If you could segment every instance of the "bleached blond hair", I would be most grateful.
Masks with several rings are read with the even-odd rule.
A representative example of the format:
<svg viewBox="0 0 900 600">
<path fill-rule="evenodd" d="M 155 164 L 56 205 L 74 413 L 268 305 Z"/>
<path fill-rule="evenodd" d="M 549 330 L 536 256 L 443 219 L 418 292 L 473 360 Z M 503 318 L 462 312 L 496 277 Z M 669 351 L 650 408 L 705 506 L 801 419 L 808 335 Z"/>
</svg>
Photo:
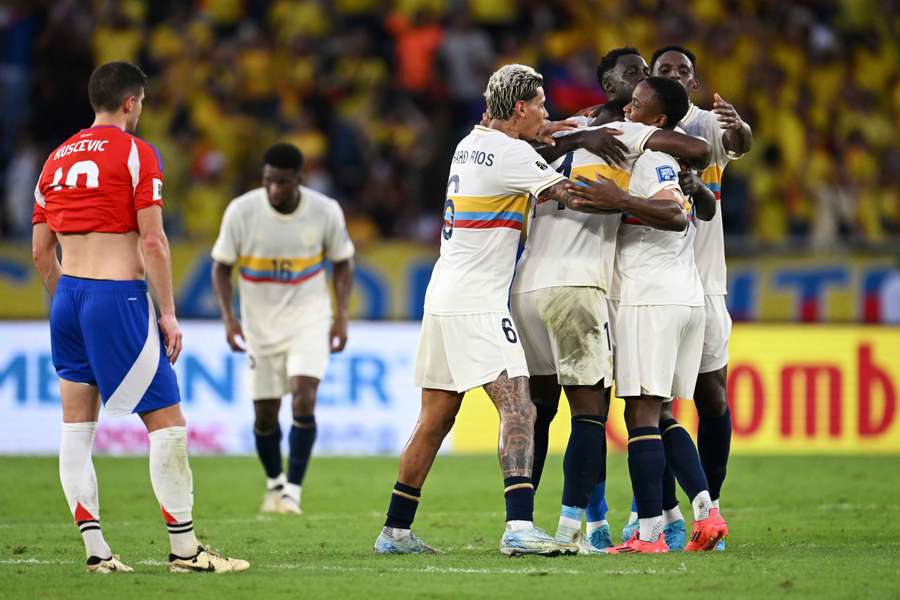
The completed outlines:
<svg viewBox="0 0 900 600">
<path fill-rule="evenodd" d="M 543 76 L 530 66 L 519 64 L 507 64 L 493 73 L 488 82 L 484 95 L 486 103 L 488 117 L 492 119 L 506 120 L 512 117 L 517 101 L 529 101 L 537 95 L 537 88 L 543 85 Z"/>
</svg>

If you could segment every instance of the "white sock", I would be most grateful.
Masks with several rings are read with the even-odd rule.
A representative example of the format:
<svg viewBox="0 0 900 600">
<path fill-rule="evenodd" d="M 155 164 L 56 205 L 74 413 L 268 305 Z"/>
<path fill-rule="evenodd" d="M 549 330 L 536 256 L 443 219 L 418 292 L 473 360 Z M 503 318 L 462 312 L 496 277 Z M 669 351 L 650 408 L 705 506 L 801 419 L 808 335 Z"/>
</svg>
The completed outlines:
<svg viewBox="0 0 900 600">
<path fill-rule="evenodd" d="M 662 521 L 662 515 L 649 518 L 639 518 L 639 540 L 647 542 L 653 542 L 657 541 L 662 531 L 663 526 Z"/>
<path fill-rule="evenodd" d="M 672 522 L 679 520 L 683 520 L 683 516 L 679 506 L 677 504 L 672 510 L 663 510 L 663 520 L 664 526 Z"/>
<path fill-rule="evenodd" d="M 600 521 L 591 522 L 587 522 L 586 528 L 588 536 L 594 531 L 604 526 L 608 526 L 608 520 L 604 519 Z"/>
<path fill-rule="evenodd" d="M 632 511 L 631 513 L 630 511 L 629 517 L 627 522 L 629 523 L 633 523 L 638 520 L 638 515 L 636 512 Z"/>
<path fill-rule="evenodd" d="M 92 445 L 98 422 L 62 423 L 61 441 L 59 455 L 59 469 L 60 479 L 67 502 L 82 535 L 87 558 L 94 556 L 105 559 L 111 557 L 111 551 L 103 536 L 99 521 L 99 497 L 96 476 L 91 457 Z"/>
<path fill-rule="evenodd" d="M 709 516 L 709 512 L 714 506 L 708 491 L 705 490 L 698 493 L 692 501 L 692 505 L 694 514 L 694 520 L 696 521 L 704 519 Z"/>
<path fill-rule="evenodd" d="M 151 483 L 157 499 L 161 506 L 167 525 L 172 553 L 180 557 L 190 557 L 195 555 L 199 544 L 193 531 L 192 514 L 193 494 L 192 485 L 192 475 L 187 456 L 187 434 L 185 426 L 179 426 L 160 429 L 149 433 L 149 458 Z"/>
<path fill-rule="evenodd" d="M 526 529 L 534 527 L 533 521 L 517 520 L 511 520 L 506 522 L 506 529 L 512 531 L 517 531 Z"/>
<path fill-rule="evenodd" d="M 274 478 L 267 478 L 267 491 L 276 491 L 279 487 L 283 488 L 286 481 L 286 477 L 284 473 L 281 473 L 278 477 Z"/>
<path fill-rule="evenodd" d="M 720 500 L 718 499 L 712 501 L 713 507 L 717 509 L 718 511 L 720 508 Z"/>
<path fill-rule="evenodd" d="M 287 497 L 299 504 L 301 497 L 301 486 L 299 485 L 286 482 L 282 491 L 282 495 Z"/>
</svg>

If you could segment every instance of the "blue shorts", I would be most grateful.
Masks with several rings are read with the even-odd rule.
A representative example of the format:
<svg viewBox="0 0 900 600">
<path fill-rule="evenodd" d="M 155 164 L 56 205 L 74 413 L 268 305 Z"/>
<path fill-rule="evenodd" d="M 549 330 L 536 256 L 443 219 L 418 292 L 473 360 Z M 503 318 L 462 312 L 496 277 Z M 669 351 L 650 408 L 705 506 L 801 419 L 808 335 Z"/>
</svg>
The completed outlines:
<svg viewBox="0 0 900 600">
<path fill-rule="evenodd" d="M 52 358 L 58 376 L 65 380 L 97 386 L 107 413 L 114 416 L 148 412 L 181 402 L 175 373 L 165 354 L 165 348 L 146 282 L 137 280 L 123 281 L 83 279 L 64 275 L 59 280 L 52 303 L 50 319 Z"/>
</svg>

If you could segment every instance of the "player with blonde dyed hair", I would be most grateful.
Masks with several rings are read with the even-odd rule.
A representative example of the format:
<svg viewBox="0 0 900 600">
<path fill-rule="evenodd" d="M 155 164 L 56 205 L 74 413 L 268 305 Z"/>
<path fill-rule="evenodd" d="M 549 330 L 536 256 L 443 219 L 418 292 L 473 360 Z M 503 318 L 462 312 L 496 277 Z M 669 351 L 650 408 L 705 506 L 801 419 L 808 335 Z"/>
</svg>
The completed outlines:
<svg viewBox="0 0 900 600">
<path fill-rule="evenodd" d="M 427 290 L 415 371 L 416 384 L 422 387 L 421 410 L 417 425 L 400 458 L 399 471 L 383 529 L 373 548 L 380 553 L 431 553 L 435 551 L 410 532 L 422 488 L 433 461 L 460 408 L 465 391 L 483 386 L 500 415 L 499 456 L 503 473 L 506 504 L 506 528 L 499 547 L 503 554 L 565 554 L 577 552 L 576 544 L 558 542 L 533 524 L 534 489 L 531 480 L 535 410 L 528 390 L 528 369 L 519 336 L 508 309 L 508 293 L 515 268 L 516 253 L 530 197 L 560 202 L 573 209 L 590 210 L 591 201 L 578 202 L 571 192 L 573 184 L 551 168 L 526 141 L 538 138 L 547 118 L 542 76 L 527 65 L 505 65 L 491 76 L 485 92 L 487 111 L 484 125 L 477 125 L 458 145 L 451 160 L 440 253 Z"/>
</svg>

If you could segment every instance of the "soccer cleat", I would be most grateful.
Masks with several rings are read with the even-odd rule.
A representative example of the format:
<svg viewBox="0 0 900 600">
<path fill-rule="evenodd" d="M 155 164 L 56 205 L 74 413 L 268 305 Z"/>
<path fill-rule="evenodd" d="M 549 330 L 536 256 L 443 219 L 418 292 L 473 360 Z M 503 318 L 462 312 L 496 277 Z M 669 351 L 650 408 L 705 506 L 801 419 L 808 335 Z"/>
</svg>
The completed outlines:
<svg viewBox="0 0 900 600">
<path fill-rule="evenodd" d="M 724 552 L 726 549 L 726 543 L 724 538 L 720 540 L 719 540 L 714 549 L 715 551 L 720 552 Z"/>
<path fill-rule="evenodd" d="M 280 507 L 281 492 L 282 494 L 281 486 L 266 491 L 263 502 L 260 509 L 260 512 L 265 513 L 276 513 L 281 512 Z"/>
<path fill-rule="evenodd" d="M 278 508 L 278 512 L 284 514 L 291 514 L 302 515 L 303 513 L 299 501 L 288 494 L 282 494 L 279 500 Z"/>
<path fill-rule="evenodd" d="M 724 539 L 728 534 L 728 528 L 726 523 L 717 509 L 711 508 L 707 518 L 694 522 L 690 541 L 685 545 L 684 552 L 705 551 L 713 550 L 720 540 Z"/>
<path fill-rule="evenodd" d="M 200 545 L 196 554 L 191 557 L 180 557 L 173 554 L 169 554 L 169 572 L 209 572 L 214 573 L 237 572 L 248 570 L 250 566 L 249 562 L 245 560 L 225 557 L 215 551 L 206 549 Z"/>
<path fill-rule="evenodd" d="M 632 537 L 635 531 L 637 531 L 639 527 L 639 522 L 636 518 L 635 520 L 628 523 L 623 527 L 621 535 L 621 542 L 624 543 L 629 541 Z"/>
<path fill-rule="evenodd" d="M 593 530 L 587 537 L 586 541 L 592 552 L 603 551 L 613 546 L 610 529 L 608 525 L 602 525 L 598 528 Z"/>
<path fill-rule="evenodd" d="M 100 574 L 133 572 L 132 568 L 120 561 L 119 556 L 113 555 L 110 558 L 102 559 L 100 557 L 92 556 L 87 560 L 86 569 L 87 573 L 102 573 Z"/>
<path fill-rule="evenodd" d="M 580 551 L 578 543 L 560 541 L 538 528 L 532 526 L 524 529 L 514 530 L 506 529 L 501 539 L 500 552 L 507 556 L 517 556 L 529 554 L 552 556 L 576 554 Z"/>
<path fill-rule="evenodd" d="M 669 523 L 664 526 L 663 531 L 669 551 L 680 551 L 684 550 L 686 539 L 686 531 L 684 519 L 679 519 Z"/>
<path fill-rule="evenodd" d="M 408 536 L 404 536 L 400 538 L 395 538 L 387 533 L 388 527 L 384 527 L 375 542 L 373 549 L 376 553 L 383 554 L 438 554 L 439 552 L 422 541 L 414 533 L 410 532 Z"/>
<path fill-rule="evenodd" d="M 639 539 L 639 532 L 636 530 L 628 541 L 620 545 L 607 549 L 605 553 L 612 554 L 637 553 L 667 553 L 669 549 L 666 543 L 665 533 L 661 533 L 658 539 L 654 542 L 643 541 Z"/>
</svg>

